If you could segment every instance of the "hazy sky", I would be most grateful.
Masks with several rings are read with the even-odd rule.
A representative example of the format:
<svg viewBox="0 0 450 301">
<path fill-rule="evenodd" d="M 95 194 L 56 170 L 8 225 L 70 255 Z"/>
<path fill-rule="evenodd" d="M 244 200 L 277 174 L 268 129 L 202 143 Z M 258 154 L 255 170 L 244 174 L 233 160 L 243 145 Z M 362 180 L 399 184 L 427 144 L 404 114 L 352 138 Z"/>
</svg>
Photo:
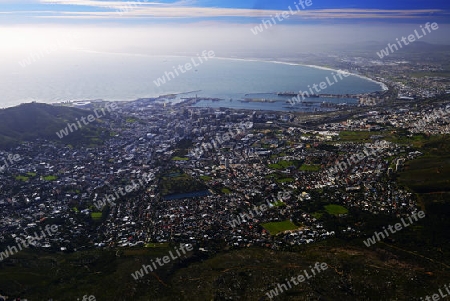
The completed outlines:
<svg viewBox="0 0 450 301">
<path fill-rule="evenodd" d="M 377 52 L 396 40 L 421 31 L 421 26 L 434 22 L 438 23 L 439 28 L 422 37 L 420 41 L 431 43 L 450 44 L 450 0 L 429 1 L 415 0 L 252 0 L 181 0 L 175 1 L 163 0 L 109 1 L 97 0 L 0 0 L 0 90 L 3 96 L 0 100 L 0 106 L 10 106 L 34 100 L 48 102 L 111 97 L 111 93 L 124 99 L 153 96 L 181 91 L 152 91 L 151 82 L 154 78 L 146 78 L 157 67 L 152 66 L 134 81 L 129 82 L 138 72 L 130 67 L 130 62 L 142 61 L 142 66 L 152 60 L 147 56 L 160 55 L 181 55 L 194 56 L 205 51 L 214 51 L 215 57 L 256 58 L 310 62 L 308 54 L 327 54 L 342 55 L 348 49 L 360 46 L 375 60 L 379 59 Z"/>
<path fill-rule="evenodd" d="M 370 41 L 389 42 L 412 33 L 427 22 L 439 23 L 439 29 L 422 38 L 423 42 L 450 44 L 450 1 L 392 0 L 363 1 L 359 0 L 312 0 L 302 5 L 298 0 L 228 0 L 224 1 L 210 0 L 153 1 L 49 0 L 0 0 L 0 33 L 1 51 L 23 55 L 32 51 L 54 49 L 66 49 L 82 51 L 114 51 L 153 54 L 190 54 L 207 49 L 224 56 L 258 53 L 279 53 L 281 57 L 286 51 L 310 51 L 336 44 L 358 44 Z M 251 30 L 273 16 L 276 24 L 255 35 Z M 276 19 L 275 15 L 291 9 L 295 14 L 290 13 L 287 18 Z"/>
</svg>

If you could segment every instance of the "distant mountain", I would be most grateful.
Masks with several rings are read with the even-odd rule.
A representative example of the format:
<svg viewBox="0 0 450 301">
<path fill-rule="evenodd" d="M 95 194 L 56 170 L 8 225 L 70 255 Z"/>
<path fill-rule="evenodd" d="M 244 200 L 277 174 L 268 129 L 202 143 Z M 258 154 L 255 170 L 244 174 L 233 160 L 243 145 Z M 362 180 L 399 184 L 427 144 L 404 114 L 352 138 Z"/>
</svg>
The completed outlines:
<svg viewBox="0 0 450 301">
<path fill-rule="evenodd" d="M 68 123 L 75 123 L 83 117 L 85 118 L 93 112 L 85 110 L 71 107 L 57 106 L 40 103 L 28 103 L 13 107 L 0 110 L 0 149 L 6 149 L 19 144 L 24 141 L 32 141 L 39 138 L 60 142 L 67 144 L 88 144 L 94 141 L 98 142 L 102 135 L 106 134 L 104 128 L 99 127 L 99 123 L 95 121 L 87 125 L 84 125 L 80 128 L 72 132 L 68 131 L 69 134 L 60 139 L 56 133 L 67 128 Z"/>
<path fill-rule="evenodd" d="M 406 52 L 423 51 L 437 52 L 442 51 L 446 51 L 450 50 L 450 45 L 436 44 L 432 44 L 425 42 L 420 41 L 416 41 L 411 43 L 405 46 L 402 42 L 402 48 L 398 48 Z M 391 41 L 386 41 L 385 43 L 381 42 L 369 42 L 363 43 L 359 46 L 364 49 L 368 49 L 367 48 L 371 49 L 374 47 L 387 47 L 388 44 L 397 44 L 397 41 L 393 40 Z"/>
</svg>

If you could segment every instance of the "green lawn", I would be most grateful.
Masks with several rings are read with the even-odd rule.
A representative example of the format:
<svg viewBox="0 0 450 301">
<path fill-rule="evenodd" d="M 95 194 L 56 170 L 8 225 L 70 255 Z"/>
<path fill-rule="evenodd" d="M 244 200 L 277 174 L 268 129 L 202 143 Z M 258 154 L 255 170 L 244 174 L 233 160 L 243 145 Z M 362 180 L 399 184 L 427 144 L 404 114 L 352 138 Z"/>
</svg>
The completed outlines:
<svg viewBox="0 0 450 301">
<path fill-rule="evenodd" d="M 429 138 L 423 134 L 414 134 L 411 136 L 407 136 L 405 131 L 390 132 L 386 131 L 382 132 L 378 131 L 341 131 L 339 134 L 340 141 L 348 142 L 362 143 L 369 142 L 373 141 L 369 138 L 373 135 L 382 135 L 385 140 L 395 143 L 400 144 L 411 144 L 415 147 L 419 148 L 423 146 L 427 142 L 435 140 L 439 140 L 438 136 L 433 136 Z"/>
<path fill-rule="evenodd" d="M 25 182 L 29 180 L 29 178 L 25 176 L 19 175 L 20 176 L 16 176 L 15 179 L 19 181 L 23 181 Z"/>
<path fill-rule="evenodd" d="M 398 173 L 398 179 L 399 183 L 404 185 L 419 193 L 426 193 L 450 191 L 450 135 L 443 136 L 439 135 L 435 135 L 426 140 L 421 140 L 422 144 L 419 149 L 424 155 L 416 159 L 406 162 L 404 167 L 401 172 Z"/>
<path fill-rule="evenodd" d="M 194 178 L 185 173 L 178 169 L 168 171 L 162 178 L 159 184 L 159 188 L 162 196 L 168 196 L 166 195 L 185 193 L 201 191 L 208 189 L 204 182 Z"/>
<path fill-rule="evenodd" d="M 378 135 L 382 134 L 380 132 L 360 131 L 341 131 L 339 134 L 340 140 L 343 141 L 363 142 L 369 142 L 371 141 L 370 137 L 373 135 Z"/>
<path fill-rule="evenodd" d="M 339 205 L 332 204 L 324 206 L 325 209 L 329 214 L 334 215 L 347 214 L 348 212 L 348 210 L 344 207 Z"/>
<path fill-rule="evenodd" d="M 185 161 L 189 160 L 189 158 L 181 157 L 177 156 L 171 159 L 174 161 Z"/>
<path fill-rule="evenodd" d="M 376 135 L 380 135 L 382 133 L 380 132 L 359 131 L 342 131 L 340 132 L 339 133 L 339 137 L 341 141 L 363 142 L 369 142 L 371 141 L 370 136 Z"/>
<path fill-rule="evenodd" d="M 275 180 L 279 183 L 289 183 L 294 182 L 294 179 L 292 178 L 282 178 Z"/>
<path fill-rule="evenodd" d="M 311 214 L 314 218 L 319 219 L 321 219 L 323 215 L 324 214 L 320 212 L 316 212 L 312 214 Z"/>
<path fill-rule="evenodd" d="M 57 179 L 57 176 L 46 176 L 42 178 L 45 180 L 48 181 L 53 181 Z"/>
<path fill-rule="evenodd" d="M 265 178 L 270 179 L 277 182 L 278 183 L 291 183 L 295 181 L 294 178 L 288 177 L 287 178 L 285 174 L 277 173 L 273 173 L 266 175 Z"/>
<path fill-rule="evenodd" d="M 288 167 L 293 166 L 297 166 L 299 162 L 293 161 L 280 160 L 278 163 L 270 164 L 269 163 L 268 168 L 278 170 L 282 170 L 287 168 Z"/>
<path fill-rule="evenodd" d="M 275 202 L 271 202 L 271 204 L 275 207 L 280 207 L 285 206 L 287 205 L 283 202 L 281 201 L 277 201 Z"/>
<path fill-rule="evenodd" d="M 311 165 L 305 164 L 301 166 L 299 170 L 301 171 L 305 171 L 316 172 L 321 170 L 320 165 Z"/>
<path fill-rule="evenodd" d="M 289 230 L 294 230 L 299 228 L 299 227 L 289 220 L 285 220 L 287 221 L 277 222 L 273 222 L 262 224 L 261 225 L 264 229 L 268 231 L 271 235 L 275 235 L 281 232 Z"/>
<path fill-rule="evenodd" d="M 91 212 L 91 218 L 94 219 L 101 219 L 102 217 L 102 212 Z"/>
<path fill-rule="evenodd" d="M 232 191 L 228 188 L 225 187 L 221 189 L 221 192 L 225 194 L 230 194 L 231 192 Z"/>
</svg>

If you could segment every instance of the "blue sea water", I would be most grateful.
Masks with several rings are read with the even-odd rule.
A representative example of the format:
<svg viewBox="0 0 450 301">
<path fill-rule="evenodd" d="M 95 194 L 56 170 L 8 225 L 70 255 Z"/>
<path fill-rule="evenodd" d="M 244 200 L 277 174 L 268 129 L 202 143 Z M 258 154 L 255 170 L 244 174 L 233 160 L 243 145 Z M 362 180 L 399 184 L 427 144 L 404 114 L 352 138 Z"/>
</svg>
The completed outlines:
<svg viewBox="0 0 450 301">
<path fill-rule="evenodd" d="M 216 58 L 200 61 L 199 57 L 156 56 L 121 53 L 77 52 L 53 55 L 40 58 L 23 67 L 17 61 L 3 62 L 0 71 L 0 90 L 2 94 L 0 107 L 8 107 L 31 101 L 50 103 L 66 101 L 102 99 L 107 100 L 133 100 L 139 98 L 151 98 L 166 94 L 198 91 L 182 97 L 193 96 L 219 98 L 224 100 L 215 102 L 204 100 L 199 102 L 195 106 L 229 107 L 262 110 L 286 110 L 288 97 L 276 96 L 277 92 L 308 90 L 308 85 L 319 84 L 328 77 L 333 82 L 332 71 L 291 64 L 272 62 Z M 380 84 L 355 76 L 349 76 L 320 92 L 330 94 L 363 93 L 382 90 Z M 278 100 L 274 103 L 251 103 L 239 102 L 246 98 L 264 98 Z M 189 63 L 194 67 L 188 71 L 175 73 L 174 68 Z M 166 71 L 170 78 L 166 83 L 159 86 L 154 83 L 157 79 L 165 76 Z M 356 102 L 356 99 L 334 99 L 326 98 L 327 102 Z M 325 99 L 310 99 L 319 103 Z M 173 79 L 169 72 L 175 74 Z"/>
</svg>

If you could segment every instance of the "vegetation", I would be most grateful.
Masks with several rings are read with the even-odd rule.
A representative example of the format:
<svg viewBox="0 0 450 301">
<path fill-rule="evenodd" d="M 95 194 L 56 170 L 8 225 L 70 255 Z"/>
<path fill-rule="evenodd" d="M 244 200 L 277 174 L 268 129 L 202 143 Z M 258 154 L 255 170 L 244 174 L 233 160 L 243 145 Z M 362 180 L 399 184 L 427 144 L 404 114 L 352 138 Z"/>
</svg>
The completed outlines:
<svg viewBox="0 0 450 301">
<path fill-rule="evenodd" d="M 16 146 L 24 141 L 32 141 L 38 138 L 42 138 L 57 142 L 76 145 L 80 144 L 97 145 L 103 142 L 110 135 L 107 129 L 102 127 L 101 122 L 97 121 L 84 126 L 80 129 L 72 132 L 61 139 L 55 134 L 66 128 L 68 123 L 75 123 L 76 120 L 93 113 L 90 111 L 68 107 L 51 105 L 38 103 L 26 103 L 19 106 L 0 110 L 0 148 L 5 149 Z"/>
<path fill-rule="evenodd" d="M 277 173 L 272 173 L 265 176 L 266 178 L 271 179 L 277 182 L 278 183 L 289 183 L 294 182 L 294 179 L 290 177 L 286 177 L 286 175 L 281 173 L 279 173 L 275 172 Z"/>
<path fill-rule="evenodd" d="M 162 196 L 169 196 L 167 195 L 186 193 L 192 192 L 203 191 L 208 189 L 206 185 L 202 182 L 195 179 L 185 173 L 181 170 L 177 169 L 173 169 L 168 172 L 160 177 L 159 184 L 159 188 Z"/>
<path fill-rule="evenodd" d="M 412 233 L 408 232 L 398 238 L 399 242 L 407 248 L 409 247 L 433 258 L 441 258 L 450 256 L 450 232 L 445 230 L 450 228 L 450 221 L 448 218 L 450 211 L 450 138 L 449 134 L 444 136 L 433 136 L 424 143 L 420 150 L 425 155 L 411 161 L 407 161 L 404 168 L 398 175 L 398 182 L 413 192 L 417 198 L 420 207 L 426 214 L 426 218 L 416 227 Z"/>
<path fill-rule="evenodd" d="M 310 215 L 314 216 L 313 217 L 319 220 L 320 219 L 323 217 L 323 213 L 320 212 L 316 212 Z"/>
<path fill-rule="evenodd" d="M 383 135 L 383 133 L 379 132 L 359 131 L 340 131 L 339 134 L 340 141 L 364 142 L 369 142 L 373 141 L 369 138 L 374 135 Z"/>
<path fill-rule="evenodd" d="M 329 213 L 328 214 L 334 215 L 338 215 L 347 214 L 348 212 L 348 210 L 344 207 L 339 205 L 332 204 L 324 206 L 325 210 Z"/>
<path fill-rule="evenodd" d="M 294 182 L 294 179 L 289 177 L 285 177 L 287 178 L 278 178 L 276 181 L 279 183 L 290 183 Z"/>
<path fill-rule="evenodd" d="M 341 131 L 339 134 L 340 141 L 344 142 L 367 143 L 373 142 L 372 136 L 382 136 L 386 140 L 398 144 L 404 144 L 411 145 L 418 148 L 422 147 L 429 139 L 436 139 L 431 137 L 429 137 L 424 134 L 410 134 L 407 130 L 395 129 L 397 130 L 392 130 L 380 132 L 381 131 Z M 320 147 L 323 148 L 323 146 Z"/>
<path fill-rule="evenodd" d="M 302 171 L 315 172 L 320 171 L 321 168 L 320 165 L 311 165 L 303 164 L 300 168 L 299 170 Z"/>
<path fill-rule="evenodd" d="M 420 150 L 424 155 L 412 161 L 407 162 L 402 172 L 400 172 L 398 179 L 400 183 L 419 193 L 424 193 L 450 191 L 450 136 L 436 136 L 424 142 Z"/>
<path fill-rule="evenodd" d="M 45 176 L 42 178 L 46 181 L 53 181 L 57 180 L 57 176 L 49 175 L 50 176 Z"/>
<path fill-rule="evenodd" d="M 264 229 L 268 231 L 271 235 L 276 235 L 281 232 L 283 232 L 289 230 L 293 230 L 298 229 L 298 226 L 297 226 L 292 222 L 289 220 L 285 220 L 287 221 L 277 222 L 273 222 L 262 224 L 261 225 Z"/>
<path fill-rule="evenodd" d="M 199 177 L 201 178 L 199 179 L 202 179 L 204 181 L 208 181 L 212 180 L 212 177 L 204 175 Z"/>
<path fill-rule="evenodd" d="M 24 176 L 20 175 L 16 176 L 15 177 L 16 180 L 25 182 L 29 180 L 29 177 Z"/>
<path fill-rule="evenodd" d="M 96 218 L 97 220 L 102 218 L 102 212 L 91 212 L 91 218 L 95 220 Z"/>
<path fill-rule="evenodd" d="M 275 207 L 282 207 L 287 205 L 282 201 L 278 201 L 280 200 L 273 202 L 270 203 Z"/>
<path fill-rule="evenodd" d="M 389 180 L 395 180 L 415 194 L 422 210 L 426 211 L 426 218 L 370 248 L 365 247 L 362 242 L 363 238 L 344 234 L 343 230 L 350 226 L 362 232 L 366 237 L 399 220 L 396 216 L 375 215 L 353 207 L 346 208 L 340 205 L 330 203 L 329 196 L 337 191 L 327 188 L 308 191 L 311 195 L 311 201 L 299 202 L 305 212 L 314 212 L 312 216 L 322 220 L 325 229 L 336 232 L 336 238 L 301 246 L 285 246 L 270 242 L 265 248 L 254 247 L 238 249 L 215 249 L 209 253 L 197 251 L 185 258 L 172 261 L 136 282 L 130 275 L 158 257 L 167 256 L 175 247 L 168 243 L 148 243 L 142 248 L 120 248 L 83 250 L 75 253 L 47 252 L 36 249 L 26 249 L 9 258 L 0 261 L 0 293 L 14 298 L 20 296 L 29 300 L 77 300 L 86 294 L 95 295 L 98 300 L 264 300 L 266 292 L 318 262 L 326 262 L 329 267 L 324 273 L 305 283 L 292 287 L 280 296 L 279 300 L 416 300 L 442 287 L 442 279 L 450 279 L 450 232 L 445 230 L 450 228 L 450 174 L 449 137 L 416 135 L 408 136 L 404 133 L 383 133 L 388 140 L 403 144 L 411 144 L 425 155 L 406 163 L 402 171 Z M 182 193 L 207 189 L 205 185 L 176 168 L 167 170 L 159 179 L 159 188 L 162 194 Z M 260 224 L 271 236 L 287 230 L 299 229 L 295 223 L 298 219 Z M 369 141 L 374 132 L 347 132 L 341 138 L 362 142 Z M 280 172 L 275 172 L 267 176 L 278 182 L 294 181 Z M 293 165 L 288 161 L 281 161 L 270 168 L 281 170 Z M 300 170 L 313 171 L 318 165 L 299 165 Z M 26 181 L 36 173 L 15 176 L 19 180 Z M 102 219 L 102 212 L 91 212 L 91 219 Z M 231 193 L 228 187 L 218 187 L 218 192 Z M 201 181 L 210 181 L 211 177 L 201 176 Z M 0 252 L 6 249 L 8 245 L 1 245 Z M 185 149 L 179 148 L 180 158 Z"/>
<path fill-rule="evenodd" d="M 173 150 L 174 153 L 173 154 L 175 158 L 185 158 L 185 157 L 189 152 L 189 151 L 193 146 L 192 140 L 188 139 L 183 139 L 179 141 L 178 141 L 176 145 Z"/>
<path fill-rule="evenodd" d="M 176 156 L 171 159 L 174 161 L 188 161 L 189 159 L 190 158 Z"/>
<path fill-rule="evenodd" d="M 281 160 L 277 163 L 271 164 L 268 165 L 268 168 L 277 170 L 281 170 L 291 167 L 297 168 L 300 164 L 300 162 L 298 161 L 291 161 Z"/>
<path fill-rule="evenodd" d="M 51 253 L 33 250 L 24 250 L 13 256 L 14 262 L 9 259 L 0 263 L 0 293 L 14 298 L 20 296 L 29 300 L 77 300 L 86 294 L 95 296 L 97 300 L 134 300 L 138 301 L 153 300 L 167 301 L 174 300 L 264 300 L 268 291 L 291 277 L 299 275 L 317 262 L 326 262 L 329 268 L 307 283 L 297 285 L 281 294 L 279 300 L 317 300 L 331 295 L 333 300 L 346 300 L 350 301 L 365 300 L 371 301 L 386 300 L 416 300 L 418 296 L 425 296 L 442 286 L 442 279 L 450 279 L 450 270 L 436 262 L 429 261 L 413 254 L 400 256 L 396 254 L 409 254 L 402 251 L 391 249 L 381 243 L 379 249 L 372 249 L 335 239 L 331 239 L 326 241 L 292 249 L 288 252 L 278 252 L 265 248 L 250 248 L 221 252 L 213 256 L 199 252 L 182 259 L 169 262 L 137 282 L 130 275 L 157 258 L 168 255 L 175 246 L 163 246 L 144 248 L 81 251 L 74 253 Z"/>
<path fill-rule="evenodd" d="M 230 194 L 231 192 L 231 190 L 229 188 L 225 187 L 224 186 L 221 190 L 222 193 L 226 194 Z"/>
</svg>

